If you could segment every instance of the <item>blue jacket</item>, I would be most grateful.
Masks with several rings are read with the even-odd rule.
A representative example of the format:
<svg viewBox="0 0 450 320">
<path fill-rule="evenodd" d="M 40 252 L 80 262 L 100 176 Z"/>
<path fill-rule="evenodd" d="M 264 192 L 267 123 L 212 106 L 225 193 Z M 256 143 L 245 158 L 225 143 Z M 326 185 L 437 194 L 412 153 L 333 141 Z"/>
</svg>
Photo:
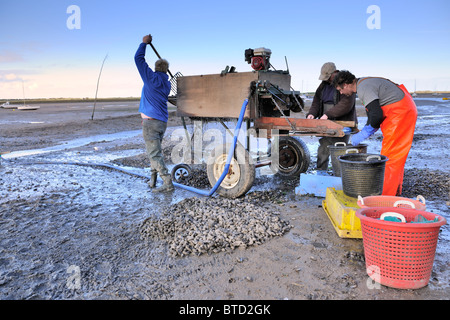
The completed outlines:
<svg viewBox="0 0 450 320">
<path fill-rule="evenodd" d="M 171 84 L 168 80 L 168 74 L 161 72 L 154 72 L 148 65 L 145 60 L 146 43 L 141 43 L 135 55 L 135 62 L 140 75 L 144 83 L 143 89 L 142 90 L 139 111 L 149 117 L 166 122 L 168 121 L 168 114 L 167 103 L 171 88 Z"/>
</svg>

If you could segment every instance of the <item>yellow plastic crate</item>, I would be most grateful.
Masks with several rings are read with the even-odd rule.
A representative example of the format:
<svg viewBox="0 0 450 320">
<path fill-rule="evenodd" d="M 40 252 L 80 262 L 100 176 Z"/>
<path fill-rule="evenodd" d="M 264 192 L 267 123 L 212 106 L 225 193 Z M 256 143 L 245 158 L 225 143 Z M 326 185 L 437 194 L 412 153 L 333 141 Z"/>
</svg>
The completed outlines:
<svg viewBox="0 0 450 320">
<path fill-rule="evenodd" d="M 356 211 L 360 208 L 357 203 L 357 199 L 346 195 L 342 190 L 335 190 L 335 188 L 327 188 L 325 200 L 322 201 L 323 207 L 338 235 L 342 238 L 362 238 L 361 224 L 360 220 L 356 215 Z"/>
</svg>

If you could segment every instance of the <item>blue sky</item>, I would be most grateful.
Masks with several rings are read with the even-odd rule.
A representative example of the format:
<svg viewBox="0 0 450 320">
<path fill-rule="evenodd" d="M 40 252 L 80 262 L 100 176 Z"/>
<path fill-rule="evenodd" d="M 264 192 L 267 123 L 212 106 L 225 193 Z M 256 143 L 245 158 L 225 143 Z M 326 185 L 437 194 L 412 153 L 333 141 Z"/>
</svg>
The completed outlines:
<svg viewBox="0 0 450 320">
<path fill-rule="evenodd" d="M 315 90 L 319 84 L 318 76 L 323 62 L 334 61 L 339 69 L 348 69 L 357 76 L 381 76 L 406 85 L 409 90 L 450 90 L 450 0 L 410 1 L 384 0 L 324 1 L 319 0 L 309 1 L 262 0 L 256 1 L 208 1 L 184 0 L 158 1 L 46 0 L 42 1 L 20 0 L 0 0 L 0 99 L 22 98 L 22 84 L 24 85 L 26 98 L 79 97 L 94 97 L 100 68 L 104 57 L 108 54 L 100 81 L 99 97 L 127 97 L 140 95 L 142 84 L 134 64 L 134 54 L 144 34 L 152 33 L 154 45 L 160 54 L 170 62 L 170 70 L 188 75 L 220 73 L 227 65 L 236 67 L 238 72 L 251 71 L 251 67 L 244 60 L 244 51 L 248 48 L 266 47 L 272 50 L 271 64 L 278 69 L 285 69 L 285 55 L 288 61 L 294 89 L 304 92 Z M 74 16 L 66 10 L 71 4 L 80 7 L 80 29 L 68 29 L 67 20 Z M 380 8 L 380 29 L 368 29 L 367 22 L 374 14 L 366 11 L 371 4 Z M 146 55 L 151 66 L 157 57 L 149 46 Z"/>
</svg>

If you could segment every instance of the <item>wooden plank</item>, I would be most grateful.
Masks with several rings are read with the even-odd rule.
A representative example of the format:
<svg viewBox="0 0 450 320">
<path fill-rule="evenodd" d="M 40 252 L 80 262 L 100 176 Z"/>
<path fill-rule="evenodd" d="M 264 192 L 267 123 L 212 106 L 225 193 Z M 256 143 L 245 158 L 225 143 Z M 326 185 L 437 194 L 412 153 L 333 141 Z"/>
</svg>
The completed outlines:
<svg viewBox="0 0 450 320">
<path fill-rule="evenodd" d="M 177 78 L 177 96 L 176 100 L 177 110 L 177 116 L 186 117 L 227 118 L 238 118 L 244 100 L 248 97 L 250 90 L 250 85 L 252 81 L 267 81 L 285 90 L 289 90 L 291 77 L 289 74 L 285 73 L 260 71 L 261 72 L 251 71 L 253 72 L 232 73 L 190 76 L 185 76 Z M 245 119 L 253 119 L 257 117 L 258 113 L 258 98 L 254 95 L 250 100 L 245 115 Z"/>
<path fill-rule="evenodd" d="M 354 128 L 356 126 L 355 121 L 344 121 L 334 120 L 330 120 L 344 127 Z"/>
<path fill-rule="evenodd" d="M 295 128 L 295 132 L 291 135 L 315 135 L 320 136 L 343 137 L 345 134 L 343 130 L 344 127 L 342 125 L 330 120 L 311 119 L 289 118 L 282 118 L 262 117 L 255 120 L 255 127 L 259 129 L 265 129 L 269 131 L 274 130 L 283 130 L 292 131 L 291 123 Z"/>
<path fill-rule="evenodd" d="M 219 74 L 194 76 L 186 76 L 178 78 L 177 89 L 177 115 L 185 117 L 226 118 L 238 118 L 244 100 L 249 96 L 251 82 L 257 80 L 257 73 L 250 72 L 248 73 L 228 73 L 223 75 Z M 246 119 L 250 117 L 250 108 L 248 107 L 245 115 Z"/>
</svg>

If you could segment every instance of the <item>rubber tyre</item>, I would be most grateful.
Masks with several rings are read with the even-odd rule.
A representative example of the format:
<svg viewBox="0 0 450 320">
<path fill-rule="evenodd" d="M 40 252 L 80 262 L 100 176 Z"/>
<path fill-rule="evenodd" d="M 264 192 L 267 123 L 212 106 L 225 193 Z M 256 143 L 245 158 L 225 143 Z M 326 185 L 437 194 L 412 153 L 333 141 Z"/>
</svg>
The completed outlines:
<svg viewBox="0 0 450 320">
<path fill-rule="evenodd" d="M 255 178 L 255 165 L 247 150 L 238 144 L 235 149 L 234 156 L 231 160 L 229 171 L 229 174 L 224 179 L 216 192 L 222 196 L 229 198 L 237 198 L 246 194 L 252 186 Z M 224 144 L 216 147 L 211 153 L 207 162 L 207 176 L 211 186 L 214 186 L 221 175 L 225 166 L 231 144 Z"/>
<path fill-rule="evenodd" d="M 298 177 L 302 173 L 306 172 L 310 164 L 310 153 L 306 143 L 301 140 L 297 139 L 293 137 L 285 136 L 279 136 L 279 161 L 277 175 L 283 178 L 292 179 Z"/>
<path fill-rule="evenodd" d="M 192 170 L 190 166 L 186 164 L 178 164 L 172 169 L 171 174 L 172 180 L 176 182 L 180 182 L 187 178 L 191 176 L 192 172 Z"/>
</svg>

